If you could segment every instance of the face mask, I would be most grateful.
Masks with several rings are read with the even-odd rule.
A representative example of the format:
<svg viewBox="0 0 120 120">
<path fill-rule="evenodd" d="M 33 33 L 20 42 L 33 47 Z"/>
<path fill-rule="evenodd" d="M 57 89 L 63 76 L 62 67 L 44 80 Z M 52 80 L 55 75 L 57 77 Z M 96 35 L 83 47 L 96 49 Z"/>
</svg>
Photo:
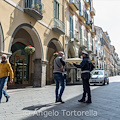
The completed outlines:
<svg viewBox="0 0 120 120">
<path fill-rule="evenodd" d="M 63 55 L 62 58 L 65 59 L 65 55 Z"/>
</svg>

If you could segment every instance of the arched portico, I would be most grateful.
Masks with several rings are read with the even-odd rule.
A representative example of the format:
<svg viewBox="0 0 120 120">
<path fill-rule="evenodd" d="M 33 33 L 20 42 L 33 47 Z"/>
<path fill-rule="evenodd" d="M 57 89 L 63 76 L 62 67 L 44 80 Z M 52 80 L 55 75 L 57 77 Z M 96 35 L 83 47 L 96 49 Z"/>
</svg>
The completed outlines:
<svg viewBox="0 0 120 120">
<path fill-rule="evenodd" d="M 47 49 L 47 51 L 46 56 L 47 54 L 46 58 L 48 62 L 47 67 L 47 77 L 46 84 L 53 84 L 54 83 L 53 76 L 53 70 L 54 58 L 53 54 L 58 51 L 63 51 L 63 49 L 62 45 L 58 39 L 54 38 L 53 39 L 52 38 L 48 44 Z"/>
<path fill-rule="evenodd" d="M 10 61 L 14 70 L 14 72 L 15 76 L 13 85 L 16 86 L 16 84 L 25 85 L 33 85 L 34 87 L 41 86 L 44 82 L 42 80 L 42 61 L 44 57 L 43 54 L 43 50 L 41 41 L 39 35 L 35 29 L 35 28 L 28 24 L 20 24 L 15 30 L 12 36 L 9 47 L 9 52 L 12 52 L 12 56 L 10 57 Z M 34 53 L 30 55 L 26 54 L 24 48 L 29 45 L 30 45 L 34 47 L 35 48 L 35 52 Z M 18 72 L 20 72 L 19 75 L 18 77 Z M 16 66 L 17 64 L 17 68 Z"/>
<path fill-rule="evenodd" d="M 4 36 L 2 26 L 0 22 L 0 55 L 4 50 Z"/>
</svg>

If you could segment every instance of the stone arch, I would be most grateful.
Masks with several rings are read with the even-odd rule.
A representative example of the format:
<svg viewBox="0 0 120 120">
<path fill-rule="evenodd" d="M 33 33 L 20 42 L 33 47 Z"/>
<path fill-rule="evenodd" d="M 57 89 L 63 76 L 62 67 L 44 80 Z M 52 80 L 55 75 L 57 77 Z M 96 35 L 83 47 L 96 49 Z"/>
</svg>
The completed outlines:
<svg viewBox="0 0 120 120">
<path fill-rule="evenodd" d="M 10 50 L 8 51 L 13 53 L 11 57 L 11 62 L 12 60 L 11 64 L 13 61 L 13 67 L 16 68 L 15 66 L 16 62 L 14 58 L 16 58 L 16 55 L 13 54 L 18 50 L 17 54 L 21 60 L 22 57 L 24 57 L 24 60 L 26 60 L 26 58 L 28 58 L 28 64 L 24 62 L 22 62 L 23 66 L 26 64 L 27 67 L 25 68 L 28 68 L 28 73 L 27 71 L 28 76 L 29 77 L 27 77 L 29 81 L 27 83 L 26 81 L 24 82 L 20 82 L 20 84 L 24 84 L 24 83 L 29 85 L 33 85 L 34 87 L 38 87 L 42 86 L 43 83 L 42 78 L 42 60 L 44 59 L 43 50 L 42 44 L 38 33 L 34 27 L 28 24 L 25 23 L 20 25 L 14 30 L 14 32 L 10 41 L 9 49 Z M 24 50 L 25 46 L 28 46 L 26 45 L 30 45 L 34 47 L 35 47 L 35 52 L 31 55 L 30 55 L 27 57 L 25 52 Z M 14 74 L 17 74 L 17 69 L 14 69 Z M 17 76 L 14 81 L 14 83 L 16 82 L 17 78 Z M 13 50 L 13 46 L 15 45 L 16 43 L 16 45 Z M 24 74 L 24 67 L 22 70 Z M 25 80 L 23 78 L 22 81 L 24 81 Z M 20 48 L 19 47 L 20 45 L 22 47 Z M 19 50 L 20 50 L 22 51 L 20 53 Z M 21 78 L 20 79 L 19 81 L 21 81 Z M 22 45 L 23 43 L 24 47 Z M 17 45 L 18 47 L 16 47 Z M 19 63 L 18 64 L 19 66 Z"/>
<path fill-rule="evenodd" d="M 63 51 L 63 47 L 59 40 L 55 38 L 51 39 L 47 46 L 46 59 L 48 61 L 47 68 L 47 77 L 46 84 L 53 84 L 54 83 L 53 76 L 53 66 L 54 58 L 53 53 L 55 53 L 57 51 Z"/>
<path fill-rule="evenodd" d="M 3 52 L 4 50 L 4 36 L 2 26 L 0 22 L 0 52 Z"/>
<path fill-rule="evenodd" d="M 41 58 L 43 61 L 44 58 L 43 49 L 40 37 L 38 33 L 34 27 L 26 23 L 19 25 L 15 30 L 10 41 L 9 50 L 9 52 L 11 52 L 11 48 L 13 43 L 13 41 L 17 32 L 21 29 L 23 29 L 29 33 L 31 37 L 32 41 L 33 39 L 33 44 L 36 49 L 35 56 L 37 58 Z"/>
</svg>

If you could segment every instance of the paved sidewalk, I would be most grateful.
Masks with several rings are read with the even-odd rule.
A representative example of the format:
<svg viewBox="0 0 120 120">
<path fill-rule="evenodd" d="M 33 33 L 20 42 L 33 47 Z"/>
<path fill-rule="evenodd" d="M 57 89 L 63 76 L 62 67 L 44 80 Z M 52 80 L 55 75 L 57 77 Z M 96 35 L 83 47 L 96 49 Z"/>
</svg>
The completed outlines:
<svg viewBox="0 0 120 120">
<path fill-rule="evenodd" d="M 78 103 L 77 100 L 81 98 L 82 92 L 82 85 L 67 86 L 64 93 L 63 98 L 64 101 L 65 99 L 65 104 L 59 104 L 61 103 L 56 104 L 54 103 L 55 99 L 55 95 L 54 92 L 55 86 L 48 86 L 41 88 L 28 88 L 24 89 L 8 90 L 8 92 L 11 97 L 9 102 L 5 104 L 5 100 L 4 96 L 0 105 L 0 120 L 120 120 L 120 94 L 119 96 L 120 90 L 120 76 L 115 76 L 117 77 L 111 77 L 110 79 L 110 83 L 109 85 L 101 86 L 91 86 L 92 92 L 92 99 L 93 103 L 92 104 Z"/>
</svg>

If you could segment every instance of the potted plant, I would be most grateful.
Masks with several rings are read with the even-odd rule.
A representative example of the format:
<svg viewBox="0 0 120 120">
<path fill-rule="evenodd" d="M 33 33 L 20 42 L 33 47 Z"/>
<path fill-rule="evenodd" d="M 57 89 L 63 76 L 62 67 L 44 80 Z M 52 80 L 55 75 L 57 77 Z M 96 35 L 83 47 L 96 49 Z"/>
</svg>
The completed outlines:
<svg viewBox="0 0 120 120">
<path fill-rule="evenodd" d="M 56 52 L 52 55 L 56 58 L 58 56 L 58 52 Z"/>
<path fill-rule="evenodd" d="M 35 9 L 35 4 L 32 4 L 32 9 Z"/>
<path fill-rule="evenodd" d="M 40 6 L 39 4 L 36 4 L 37 9 L 39 12 Z"/>
<path fill-rule="evenodd" d="M 25 50 L 25 52 L 29 55 L 35 52 L 35 48 L 30 45 L 29 45 L 27 46 L 26 46 L 24 50 Z"/>
</svg>

